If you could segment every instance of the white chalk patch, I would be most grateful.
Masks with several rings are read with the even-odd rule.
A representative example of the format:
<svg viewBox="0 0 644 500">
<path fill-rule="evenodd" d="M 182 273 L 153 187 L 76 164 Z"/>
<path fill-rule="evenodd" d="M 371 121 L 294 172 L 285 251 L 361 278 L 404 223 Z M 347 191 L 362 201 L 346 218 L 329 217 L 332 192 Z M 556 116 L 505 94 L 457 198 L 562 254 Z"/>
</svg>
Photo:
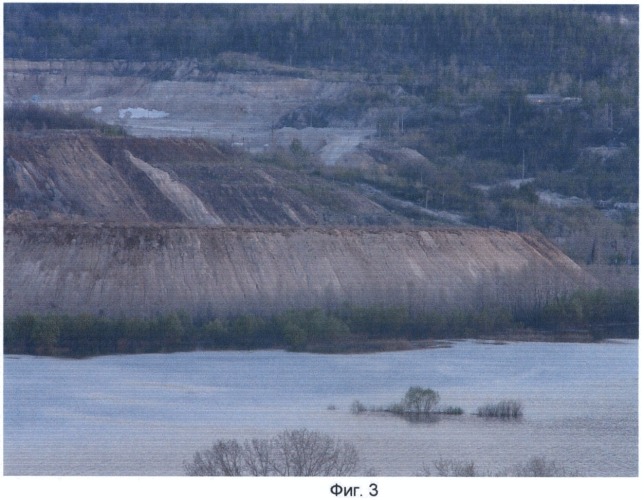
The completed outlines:
<svg viewBox="0 0 644 500">
<path fill-rule="evenodd" d="M 118 114 L 120 119 L 153 119 L 164 118 L 170 115 L 167 112 L 155 110 L 150 110 L 143 108 L 125 108 L 119 110 Z"/>
</svg>

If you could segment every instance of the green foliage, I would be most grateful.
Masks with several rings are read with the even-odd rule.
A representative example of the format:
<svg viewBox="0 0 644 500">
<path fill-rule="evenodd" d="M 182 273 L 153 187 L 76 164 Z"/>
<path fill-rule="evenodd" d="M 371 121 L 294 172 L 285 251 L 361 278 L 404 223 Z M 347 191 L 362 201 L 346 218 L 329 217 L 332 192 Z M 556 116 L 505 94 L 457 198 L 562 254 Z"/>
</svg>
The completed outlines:
<svg viewBox="0 0 644 500">
<path fill-rule="evenodd" d="M 27 131 L 53 129 L 76 130 L 96 130 L 110 136 L 125 136 L 126 132 L 122 127 L 108 124 L 87 118 L 80 113 L 71 113 L 49 108 L 42 107 L 35 104 L 30 104 L 26 105 L 17 105 L 9 106 L 4 108 L 4 126 L 5 130 L 16 131 Z"/>
<path fill-rule="evenodd" d="M 108 318 L 86 314 L 74 316 L 49 314 L 44 316 L 29 314 L 4 319 L 4 349 L 6 353 L 23 353 L 39 355 L 87 356 L 118 353 L 166 352 L 196 349 L 257 349 L 277 347 L 298 351 L 315 350 L 325 346 L 338 346 L 348 342 L 356 343 L 397 339 L 416 340 L 462 338 L 492 335 L 526 327 L 556 334 L 563 331 L 583 329 L 589 331 L 595 341 L 608 336 L 638 336 L 638 290 L 629 290 L 620 292 L 597 290 L 562 296 L 531 310 L 511 311 L 501 307 L 484 307 L 479 310 L 457 310 L 412 315 L 403 307 L 361 307 L 346 306 L 334 312 L 317 309 L 286 311 L 270 318 L 252 315 L 195 320 L 182 311 L 150 318 Z M 430 393 L 410 392 L 408 403 L 416 397 L 430 401 Z M 401 407 L 408 411 L 408 406 L 404 402 Z"/>
<path fill-rule="evenodd" d="M 284 327 L 283 331 L 285 340 L 291 349 L 295 351 L 300 351 L 304 349 L 308 343 L 308 333 L 301 327 L 295 323 L 287 322 Z"/>
<path fill-rule="evenodd" d="M 639 311 L 638 290 L 610 291 L 600 289 L 588 292 L 577 292 L 567 296 L 559 297 L 523 319 L 528 325 L 558 331 L 574 328 L 588 328 L 593 327 L 598 329 L 602 327 L 634 325 L 638 323 Z"/>
<path fill-rule="evenodd" d="M 445 89 L 458 88 L 464 65 L 483 65 L 503 75 L 533 80 L 536 85 L 551 85 L 566 90 L 573 84 L 550 76 L 563 70 L 588 81 L 608 76 L 612 68 L 626 68 L 629 75 L 637 71 L 637 50 L 630 52 L 637 44 L 637 25 L 601 20 L 599 14 L 637 20 L 637 8 L 633 6 L 597 6 L 594 10 L 586 6 L 404 5 L 314 5 L 284 6 L 276 11 L 273 6 L 252 5 L 70 4 L 52 5 L 10 4 L 5 7 L 5 56 L 13 58 L 46 59 L 50 58 L 168 60 L 188 58 L 209 59 L 225 51 L 248 53 L 282 63 L 358 69 L 380 75 L 389 71 L 399 75 L 398 82 L 410 90 L 426 91 L 413 83 L 413 74 L 421 68 L 433 69 L 439 64 L 445 64 Z"/>
<path fill-rule="evenodd" d="M 307 154 L 301 142 L 298 138 L 294 138 L 291 143 L 289 147 L 290 151 L 295 155 L 300 156 Z"/>
<path fill-rule="evenodd" d="M 59 339 L 61 326 L 61 320 L 54 316 L 46 316 L 36 321 L 30 334 L 29 343 L 36 355 L 52 355 Z"/>
<path fill-rule="evenodd" d="M 155 329 L 158 333 L 162 345 L 164 350 L 173 351 L 178 349 L 181 345 L 183 336 L 185 332 L 184 325 L 180 320 L 178 314 L 174 313 L 158 319 Z"/>
<path fill-rule="evenodd" d="M 426 414 L 431 413 L 433 409 L 440 400 L 439 394 L 431 389 L 424 389 L 419 386 L 414 386 L 409 388 L 401 403 L 402 411 L 405 413 Z"/>
<path fill-rule="evenodd" d="M 283 333 L 284 339 L 289 347 L 294 350 L 302 350 L 310 345 L 332 343 L 336 341 L 340 341 L 348 337 L 350 333 L 349 327 L 340 319 L 334 315 L 326 313 L 320 309 L 312 309 L 301 311 L 291 311 L 278 315 L 274 320 L 275 324 Z"/>
<path fill-rule="evenodd" d="M 413 322 L 409 315 L 408 309 L 404 307 L 381 307 L 377 306 L 369 307 L 354 307 L 347 305 L 337 313 L 346 324 L 349 330 L 353 333 L 366 335 L 370 338 L 398 338 L 408 333 L 413 326 Z"/>
<path fill-rule="evenodd" d="M 457 407 L 449 406 L 449 407 L 442 409 L 439 413 L 446 415 L 461 415 L 465 412 L 464 411 L 461 407 Z"/>
</svg>

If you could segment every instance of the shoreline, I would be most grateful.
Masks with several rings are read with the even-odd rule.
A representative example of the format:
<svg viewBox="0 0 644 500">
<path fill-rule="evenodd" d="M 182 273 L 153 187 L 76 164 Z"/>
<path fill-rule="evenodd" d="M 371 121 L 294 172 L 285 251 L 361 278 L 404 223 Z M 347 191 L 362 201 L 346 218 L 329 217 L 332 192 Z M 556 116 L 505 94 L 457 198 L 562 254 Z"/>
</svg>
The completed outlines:
<svg viewBox="0 0 644 500">
<path fill-rule="evenodd" d="M 345 342 L 331 345 L 325 344 L 317 344 L 298 352 L 321 354 L 362 354 L 416 350 L 451 348 L 456 342 L 470 341 L 481 344 L 502 345 L 521 342 L 544 343 L 609 343 L 622 340 L 640 340 L 637 336 L 633 337 L 624 335 L 618 336 L 608 336 L 598 339 L 594 339 L 592 333 L 572 332 L 553 333 L 542 331 L 521 330 L 513 332 L 501 332 L 497 334 L 489 334 L 454 338 L 414 340 L 401 339 L 395 340 L 371 340 L 360 342 Z"/>
<path fill-rule="evenodd" d="M 615 344 L 625 341 L 639 341 L 639 337 L 617 336 L 605 337 L 599 340 L 594 340 L 590 334 L 584 335 L 577 332 L 552 335 L 545 332 L 533 332 L 529 335 L 516 333 L 501 333 L 497 335 L 486 335 L 471 337 L 416 340 L 374 340 L 346 342 L 331 345 L 317 344 L 308 349 L 300 350 L 294 350 L 284 346 L 273 346 L 246 348 L 237 347 L 220 349 L 196 347 L 191 349 L 163 350 L 139 352 L 113 352 L 78 356 L 61 353 L 45 354 L 36 354 L 24 352 L 3 352 L 4 357 L 8 359 L 18 359 L 23 356 L 68 359 L 88 359 L 106 356 L 120 356 L 154 354 L 167 354 L 201 352 L 245 352 L 277 350 L 299 354 L 341 355 L 372 354 L 420 350 L 448 349 L 461 342 L 470 342 L 486 345 L 504 345 L 516 343 L 540 343 Z"/>
</svg>

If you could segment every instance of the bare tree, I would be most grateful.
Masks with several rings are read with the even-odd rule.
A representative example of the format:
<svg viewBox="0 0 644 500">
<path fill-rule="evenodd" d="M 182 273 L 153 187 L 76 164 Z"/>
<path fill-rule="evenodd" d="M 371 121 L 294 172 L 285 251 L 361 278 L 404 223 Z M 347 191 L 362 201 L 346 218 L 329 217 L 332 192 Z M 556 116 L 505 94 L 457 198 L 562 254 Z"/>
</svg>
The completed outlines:
<svg viewBox="0 0 644 500">
<path fill-rule="evenodd" d="M 434 462 L 438 476 L 447 477 L 472 477 L 477 476 L 475 464 L 471 462 L 443 459 L 442 458 Z"/>
<path fill-rule="evenodd" d="M 219 440 L 209 449 L 195 453 L 192 461 L 183 463 L 186 475 L 201 476 L 346 476 L 355 473 L 359 460 L 357 451 L 352 444 L 335 439 L 325 434 L 304 429 L 287 430 L 270 439 L 254 439 L 241 444 L 235 440 Z"/>
<path fill-rule="evenodd" d="M 192 463 L 185 463 L 184 467 L 188 475 L 197 476 L 238 476 L 242 475 L 245 469 L 244 450 L 236 440 L 218 440 L 210 449 L 195 453 Z"/>
<path fill-rule="evenodd" d="M 548 461 L 544 456 L 536 456 L 531 458 L 524 464 L 518 465 L 510 469 L 506 469 L 496 474 L 498 476 L 527 477 L 573 477 L 582 475 L 579 471 L 568 468 L 554 461 Z"/>
</svg>

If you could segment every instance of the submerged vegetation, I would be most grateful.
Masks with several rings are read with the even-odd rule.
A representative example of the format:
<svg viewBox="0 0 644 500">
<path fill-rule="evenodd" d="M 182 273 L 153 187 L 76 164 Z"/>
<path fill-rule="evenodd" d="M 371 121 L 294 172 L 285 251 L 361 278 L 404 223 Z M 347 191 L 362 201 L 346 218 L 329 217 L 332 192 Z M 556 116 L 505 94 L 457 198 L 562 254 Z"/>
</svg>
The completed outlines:
<svg viewBox="0 0 644 500">
<path fill-rule="evenodd" d="M 434 410 L 440 399 L 439 393 L 429 388 L 425 389 L 419 386 L 414 386 L 409 388 L 401 402 L 392 404 L 386 407 L 374 408 L 376 407 L 368 408 L 364 404 L 357 400 L 353 402 L 350 409 L 352 414 L 358 414 L 366 412 L 384 412 L 414 419 L 421 417 L 426 417 L 435 413 L 444 413 Z M 449 409 L 456 414 L 457 409 L 451 408 Z"/>
<path fill-rule="evenodd" d="M 466 312 L 457 310 L 442 313 L 412 314 L 403 307 L 373 307 L 363 308 L 348 306 L 329 313 L 320 309 L 289 311 L 269 317 L 246 315 L 217 318 L 193 318 L 182 312 L 147 318 L 113 318 L 84 314 L 74 316 L 50 314 L 44 315 L 26 314 L 4 319 L 4 353 L 22 354 L 70 356 L 87 356 L 122 353 L 140 353 L 202 350 L 283 348 L 295 351 L 334 352 L 359 352 L 368 348 L 381 350 L 411 348 L 418 342 L 445 339 L 485 338 L 490 337 L 533 340 L 538 332 L 541 339 L 557 340 L 567 332 L 573 332 L 575 340 L 597 341 L 609 335 L 637 338 L 638 294 L 636 290 L 620 292 L 578 292 L 528 312 L 497 309 Z"/>
<path fill-rule="evenodd" d="M 508 419 L 512 418 L 515 419 L 523 417 L 523 407 L 521 402 L 514 400 L 504 400 L 494 404 L 487 404 L 478 408 L 476 414 L 481 417 L 496 418 Z"/>
<path fill-rule="evenodd" d="M 367 412 L 378 413 L 390 413 L 404 418 L 411 421 L 437 421 L 437 416 L 442 415 L 460 416 L 464 414 L 462 407 L 454 406 L 438 409 L 437 405 L 440 400 L 439 393 L 431 389 L 418 386 L 411 386 L 401 401 L 384 407 L 368 407 L 357 399 L 350 406 L 351 413 L 356 415 Z M 505 400 L 495 404 L 490 404 L 477 408 L 476 416 L 504 418 L 520 418 L 523 414 L 523 408 L 520 402 L 513 400 Z"/>
</svg>

